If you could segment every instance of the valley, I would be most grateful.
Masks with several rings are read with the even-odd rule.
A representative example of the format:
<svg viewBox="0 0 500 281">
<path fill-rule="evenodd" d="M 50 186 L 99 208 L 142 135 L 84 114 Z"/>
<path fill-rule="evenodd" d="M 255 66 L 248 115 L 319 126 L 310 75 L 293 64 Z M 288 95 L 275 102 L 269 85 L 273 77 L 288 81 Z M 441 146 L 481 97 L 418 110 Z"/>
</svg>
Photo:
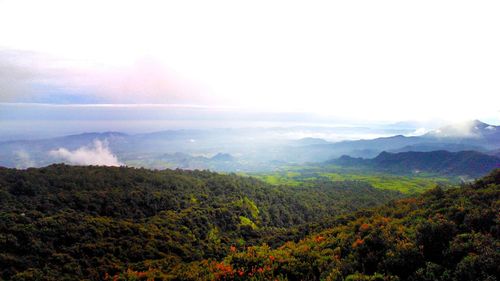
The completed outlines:
<svg viewBox="0 0 500 281">
<path fill-rule="evenodd" d="M 260 179 L 270 184 L 276 185 L 299 186 L 314 186 L 317 182 L 340 181 L 357 181 L 367 183 L 378 189 L 396 191 L 408 195 L 421 193 L 433 188 L 438 185 L 444 188 L 457 184 L 463 179 L 455 177 L 447 177 L 432 175 L 401 175 L 358 169 L 348 169 L 333 165 L 319 166 L 310 165 L 312 166 L 298 166 L 286 167 L 278 171 L 265 173 L 250 173 L 249 175 Z"/>
</svg>

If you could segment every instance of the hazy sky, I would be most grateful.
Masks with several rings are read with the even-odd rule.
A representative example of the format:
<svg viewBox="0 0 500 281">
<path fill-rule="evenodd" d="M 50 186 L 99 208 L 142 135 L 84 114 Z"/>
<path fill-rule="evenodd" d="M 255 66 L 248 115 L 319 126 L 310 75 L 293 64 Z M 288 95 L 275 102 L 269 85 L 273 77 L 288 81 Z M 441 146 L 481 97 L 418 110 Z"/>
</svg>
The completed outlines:
<svg viewBox="0 0 500 281">
<path fill-rule="evenodd" d="M 500 117 L 500 1 L 494 1 L 264 1 L 51 1 L 0 0 L 0 116 L 2 120 L 39 118 L 32 106 L 12 107 L 11 103 L 32 103 L 77 105 L 88 104 L 72 112 L 84 118 L 92 104 L 105 104 L 109 107 L 123 108 L 123 104 L 137 104 L 138 112 L 144 112 L 161 104 L 167 112 L 171 106 L 218 111 L 314 114 L 321 118 L 386 121 L 442 119 L 448 120 L 477 118 L 499 123 Z M 45 106 L 45 111 L 37 114 L 54 116 L 51 106 Z"/>
</svg>

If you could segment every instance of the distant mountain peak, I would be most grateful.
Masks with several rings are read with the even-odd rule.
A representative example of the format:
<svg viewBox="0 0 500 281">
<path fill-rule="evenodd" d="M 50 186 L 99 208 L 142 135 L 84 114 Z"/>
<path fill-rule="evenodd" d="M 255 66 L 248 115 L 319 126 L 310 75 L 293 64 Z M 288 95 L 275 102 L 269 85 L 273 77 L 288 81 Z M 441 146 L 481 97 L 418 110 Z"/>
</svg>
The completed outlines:
<svg viewBox="0 0 500 281">
<path fill-rule="evenodd" d="M 127 134 L 120 132 L 111 131 L 107 131 L 105 132 L 86 132 L 78 134 L 65 136 L 68 137 L 100 137 L 119 136 L 121 137 L 128 136 Z"/>
<path fill-rule="evenodd" d="M 474 126 L 478 126 L 485 127 L 490 126 L 490 125 L 481 121 L 477 119 L 476 119 L 471 122 Z"/>
<path fill-rule="evenodd" d="M 374 158 L 383 158 L 393 154 L 395 153 L 391 153 L 386 151 L 383 151 L 379 153 L 377 157 Z"/>
<path fill-rule="evenodd" d="M 310 137 L 307 137 L 299 139 L 293 141 L 292 143 L 298 145 L 316 145 L 329 144 L 330 142 L 320 138 Z"/>
<path fill-rule="evenodd" d="M 407 138 L 406 136 L 399 134 L 397 135 L 395 135 L 387 138 L 396 139 L 403 139 Z"/>
<path fill-rule="evenodd" d="M 424 136 L 430 137 L 449 138 L 479 138 L 496 130 L 497 127 L 492 125 L 488 124 L 476 119 L 449 125 L 440 128 L 432 131 Z"/>
<path fill-rule="evenodd" d="M 211 156 L 211 160 L 220 161 L 233 161 L 234 159 L 234 158 L 231 154 L 227 153 L 218 153 L 212 157 Z"/>
</svg>

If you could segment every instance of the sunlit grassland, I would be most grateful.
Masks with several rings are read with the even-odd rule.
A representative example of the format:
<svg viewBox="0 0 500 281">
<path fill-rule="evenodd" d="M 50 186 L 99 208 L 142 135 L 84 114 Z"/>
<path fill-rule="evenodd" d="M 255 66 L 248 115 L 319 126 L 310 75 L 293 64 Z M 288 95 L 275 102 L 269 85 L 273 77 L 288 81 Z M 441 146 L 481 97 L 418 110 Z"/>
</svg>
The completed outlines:
<svg viewBox="0 0 500 281">
<path fill-rule="evenodd" d="M 374 187 L 380 189 L 398 191 L 405 194 L 409 194 L 420 193 L 435 187 L 437 185 L 446 186 L 454 183 L 454 179 L 425 174 L 415 175 L 395 175 L 366 170 L 356 169 L 347 169 L 334 166 L 289 166 L 276 171 L 264 173 L 254 173 L 249 175 L 260 179 L 270 184 L 294 186 L 315 184 L 319 181 L 360 181 L 369 183 Z"/>
</svg>

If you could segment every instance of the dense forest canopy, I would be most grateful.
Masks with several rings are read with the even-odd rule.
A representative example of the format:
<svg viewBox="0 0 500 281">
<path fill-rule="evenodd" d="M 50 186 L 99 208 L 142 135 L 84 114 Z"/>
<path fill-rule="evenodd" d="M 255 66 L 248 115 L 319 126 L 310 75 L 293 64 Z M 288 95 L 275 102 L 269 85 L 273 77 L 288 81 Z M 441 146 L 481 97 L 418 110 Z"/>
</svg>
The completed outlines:
<svg viewBox="0 0 500 281">
<path fill-rule="evenodd" d="M 270 185 L 254 178 L 200 171 L 165 170 L 157 171 L 119 167 L 78 167 L 63 165 L 54 165 L 45 168 L 24 170 L 0 169 L 0 249 L 1 279 L 8 280 L 316 280 L 489 280 L 498 280 L 500 270 L 500 169 L 475 183 L 445 190 L 437 187 L 415 198 L 396 199 L 400 194 L 376 189 L 360 181 L 321 181 L 307 187 Z"/>
<path fill-rule="evenodd" d="M 416 198 L 403 199 L 372 210 L 366 210 L 338 217 L 334 226 L 312 234 L 297 242 L 288 242 L 279 247 L 275 248 L 264 245 L 242 249 L 238 247 L 222 260 L 191 264 L 191 275 L 179 272 L 176 278 L 182 279 L 257 280 L 401 280 L 421 281 L 450 280 L 456 281 L 479 280 L 500 280 L 500 170 L 496 170 L 488 176 L 472 184 L 444 191 L 437 187 Z M 150 268 L 151 277 L 159 273 Z"/>
<path fill-rule="evenodd" d="M 166 271 L 182 263 L 209 258 L 220 259 L 227 254 L 232 245 L 241 247 L 266 243 L 277 245 L 287 240 L 297 240 L 309 232 L 311 223 L 322 224 L 324 219 L 342 213 L 382 203 L 401 196 L 398 192 L 381 191 L 359 181 L 318 181 L 314 186 L 273 186 L 253 178 L 202 171 L 163 170 L 159 171 L 121 167 L 105 167 L 54 165 L 43 168 L 33 168 L 25 170 L 0 168 L 0 252 L 1 277 L 5 279 L 36 279 L 41 276 L 46 280 L 102 279 L 107 274 L 116 274 L 124 271 L 129 267 L 142 267 L 149 261 L 159 262 Z"/>
</svg>

